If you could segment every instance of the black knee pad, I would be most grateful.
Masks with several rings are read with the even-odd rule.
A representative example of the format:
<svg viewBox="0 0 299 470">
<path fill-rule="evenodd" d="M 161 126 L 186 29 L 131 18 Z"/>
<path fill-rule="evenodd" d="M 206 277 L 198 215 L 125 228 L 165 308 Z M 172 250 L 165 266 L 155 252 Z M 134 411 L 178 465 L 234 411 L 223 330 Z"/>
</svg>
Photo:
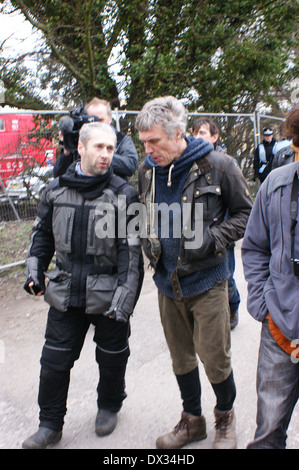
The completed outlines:
<svg viewBox="0 0 299 470">
<path fill-rule="evenodd" d="M 96 352 L 96 360 L 100 367 L 104 368 L 125 367 L 127 363 L 128 358 L 130 354 L 129 346 L 125 349 L 121 351 L 107 351 L 102 349 L 98 346 L 97 345 Z"/>
<path fill-rule="evenodd" d="M 70 370 L 74 366 L 74 361 L 78 358 L 78 354 L 74 354 L 72 350 L 56 348 L 49 346 L 45 344 L 42 351 L 41 361 L 41 365 L 46 368 L 52 370 L 59 372 Z"/>
</svg>

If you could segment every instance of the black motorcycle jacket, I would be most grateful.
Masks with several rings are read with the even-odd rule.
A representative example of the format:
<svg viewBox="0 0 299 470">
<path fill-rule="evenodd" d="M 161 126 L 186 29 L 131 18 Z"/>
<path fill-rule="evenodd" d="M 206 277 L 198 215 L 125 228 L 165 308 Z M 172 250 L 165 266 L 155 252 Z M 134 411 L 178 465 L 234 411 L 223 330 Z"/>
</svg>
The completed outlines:
<svg viewBox="0 0 299 470">
<path fill-rule="evenodd" d="M 43 289 L 45 284 L 45 276 L 48 281 L 45 290 L 45 300 L 52 306 L 61 311 L 65 311 L 70 307 L 84 307 L 87 313 L 109 313 L 118 320 L 126 321 L 132 312 L 137 300 L 140 272 L 141 247 L 138 236 L 134 233 L 128 233 L 130 219 L 127 215 L 127 207 L 138 200 L 136 190 L 110 170 L 107 174 L 97 177 L 86 177 L 76 173 L 76 163 L 73 163 L 64 176 L 54 179 L 45 190 L 32 231 L 31 242 L 27 257 L 27 281 L 24 287 L 28 292 L 28 284 L 31 280 Z M 55 252 L 56 264 L 54 270 L 47 270 Z M 119 223 L 120 213 L 124 223 Z"/>
</svg>

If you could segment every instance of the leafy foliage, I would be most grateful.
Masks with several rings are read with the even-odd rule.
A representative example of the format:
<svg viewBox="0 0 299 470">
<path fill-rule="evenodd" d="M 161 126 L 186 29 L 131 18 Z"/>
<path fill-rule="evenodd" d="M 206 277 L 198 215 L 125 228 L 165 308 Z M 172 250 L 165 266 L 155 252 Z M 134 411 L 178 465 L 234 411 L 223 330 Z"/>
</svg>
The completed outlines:
<svg viewBox="0 0 299 470">
<path fill-rule="evenodd" d="M 190 110 L 217 112 L 253 111 L 259 101 L 277 107 L 276 90 L 281 91 L 298 73 L 298 60 L 296 34 L 299 9 L 298 2 L 275 0 L 260 1 L 254 0 L 215 0 L 211 2 L 207 0 L 175 0 L 171 2 L 167 0 L 89 0 L 85 1 L 47 0 L 11 0 L 12 8 L 24 14 L 33 27 L 42 33 L 44 45 L 35 52 L 38 63 L 38 82 L 32 76 L 30 82 L 22 59 L 8 62 L 1 58 L 0 77 L 6 86 L 8 102 L 29 108 L 49 106 L 60 99 L 64 105 L 76 104 L 96 96 L 107 98 L 115 106 L 119 106 L 121 96 L 125 96 L 127 109 L 139 109 L 145 101 L 159 95 L 170 94 L 186 99 Z M 41 90 L 50 89 L 49 99 L 42 99 L 38 91 L 37 83 Z M 6 0 L 0 0 L 0 4 L 7 4 Z"/>
</svg>

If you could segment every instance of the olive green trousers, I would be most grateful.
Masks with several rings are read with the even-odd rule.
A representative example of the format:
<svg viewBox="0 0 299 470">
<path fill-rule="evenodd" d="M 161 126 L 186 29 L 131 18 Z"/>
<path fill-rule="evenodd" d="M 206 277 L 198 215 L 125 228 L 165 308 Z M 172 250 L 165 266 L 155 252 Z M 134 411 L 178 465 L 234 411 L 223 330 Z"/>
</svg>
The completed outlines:
<svg viewBox="0 0 299 470">
<path fill-rule="evenodd" d="M 158 297 L 161 320 L 167 344 L 171 355 L 173 370 L 176 375 L 184 375 L 195 369 L 198 364 L 197 355 L 203 364 L 206 374 L 211 384 L 218 384 L 226 380 L 232 371 L 231 362 L 230 316 L 227 281 L 216 285 L 208 291 L 193 297 L 186 298 L 180 301 L 166 296 L 159 292 Z"/>
</svg>

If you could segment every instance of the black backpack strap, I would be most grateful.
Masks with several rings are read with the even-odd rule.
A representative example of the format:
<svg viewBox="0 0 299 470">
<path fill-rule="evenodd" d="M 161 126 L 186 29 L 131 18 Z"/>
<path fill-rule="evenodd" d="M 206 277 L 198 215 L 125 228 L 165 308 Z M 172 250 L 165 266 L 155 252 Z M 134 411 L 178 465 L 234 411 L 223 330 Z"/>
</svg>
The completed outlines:
<svg viewBox="0 0 299 470">
<path fill-rule="evenodd" d="M 291 257 L 292 261 L 294 260 L 295 246 L 295 228 L 297 224 L 298 202 L 298 191 L 299 185 L 298 180 L 299 182 L 297 170 L 294 175 L 293 184 L 292 182 L 291 199 L 290 211 L 291 223 L 291 227 L 290 231 L 291 235 Z"/>
</svg>

